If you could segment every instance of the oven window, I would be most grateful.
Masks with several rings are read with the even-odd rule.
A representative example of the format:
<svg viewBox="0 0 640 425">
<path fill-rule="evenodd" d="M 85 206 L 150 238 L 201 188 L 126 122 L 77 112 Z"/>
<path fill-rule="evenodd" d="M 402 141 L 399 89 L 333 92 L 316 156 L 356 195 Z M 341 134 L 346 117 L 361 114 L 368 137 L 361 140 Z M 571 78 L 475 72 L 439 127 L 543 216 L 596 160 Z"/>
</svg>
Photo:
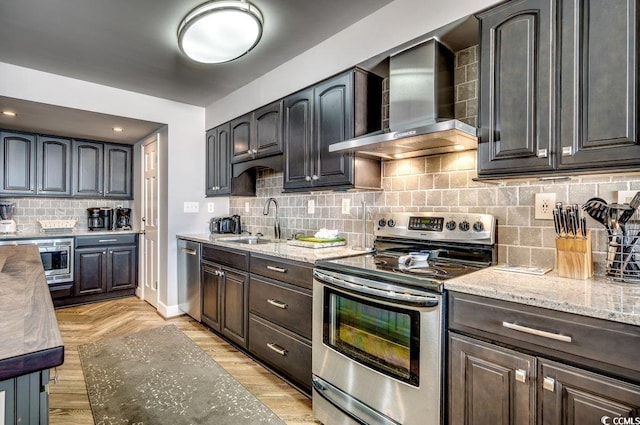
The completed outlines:
<svg viewBox="0 0 640 425">
<path fill-rule="evenodd" d="M 420 315 L 418 311 L 391 306 L 350 296 L 325 287 L 324 326 L 324 343 L 341 353 L 356 361 L 387 375 L 416 386 L 419 386 L 419 345 Z"/>
</svg>

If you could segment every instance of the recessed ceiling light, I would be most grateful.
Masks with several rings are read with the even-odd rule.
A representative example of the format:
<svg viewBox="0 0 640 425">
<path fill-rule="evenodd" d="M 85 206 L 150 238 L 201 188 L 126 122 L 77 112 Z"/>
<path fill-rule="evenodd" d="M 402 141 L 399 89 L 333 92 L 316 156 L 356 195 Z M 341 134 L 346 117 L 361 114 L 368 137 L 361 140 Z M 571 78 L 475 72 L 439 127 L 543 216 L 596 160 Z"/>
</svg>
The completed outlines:
<svg viewBox="0 0 640 425">
<path fill-rule="evenodd" d="M 15 117 L 17 114 L 15 112 L 6 110 L 7 111 L 2 111 L 2 114 L 8 116 Z"/>
<path fill-rule="evenodd" d="M 123 132 L 123 128 L 121 127 L 114 127 L 111 129 L 115 132 Z"/>
</svg>

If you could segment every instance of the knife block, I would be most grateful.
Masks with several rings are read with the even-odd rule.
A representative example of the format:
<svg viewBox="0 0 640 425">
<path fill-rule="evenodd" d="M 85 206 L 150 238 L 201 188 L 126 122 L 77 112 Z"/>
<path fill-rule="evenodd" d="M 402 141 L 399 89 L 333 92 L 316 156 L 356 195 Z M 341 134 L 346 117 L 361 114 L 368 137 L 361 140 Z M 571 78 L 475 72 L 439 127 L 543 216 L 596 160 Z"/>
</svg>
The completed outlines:
<svg viewBox="0 0 640 425">
<path fill-rule="evenodd" d="M 591 239 L 591 232 L 589 229 L 586 239 L 581 238 L 563 237 L 556 238 L 556 254 L 557 270 L 558 276 L 575 279 L 586 279 L 593 276 L 592 246 Z"/>
</svg>

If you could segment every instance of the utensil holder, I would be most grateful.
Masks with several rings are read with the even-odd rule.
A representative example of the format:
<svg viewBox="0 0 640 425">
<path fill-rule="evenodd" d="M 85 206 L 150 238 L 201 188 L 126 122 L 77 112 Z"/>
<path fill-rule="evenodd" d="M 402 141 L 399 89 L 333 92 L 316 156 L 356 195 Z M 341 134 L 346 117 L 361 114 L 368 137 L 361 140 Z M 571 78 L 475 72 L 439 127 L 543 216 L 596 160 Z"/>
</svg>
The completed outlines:
<svg viewBox="0 0 640 425">
<path fill-rule="evenodd" d="M 587 279 L 593 276 L 592 246 L 591 245 L 591 232 L 589 229 L 586 238 L 560 237 L 556 238 L 556 250 L 557 268 L 558 276 L 575 279 Z"/>
</svg>

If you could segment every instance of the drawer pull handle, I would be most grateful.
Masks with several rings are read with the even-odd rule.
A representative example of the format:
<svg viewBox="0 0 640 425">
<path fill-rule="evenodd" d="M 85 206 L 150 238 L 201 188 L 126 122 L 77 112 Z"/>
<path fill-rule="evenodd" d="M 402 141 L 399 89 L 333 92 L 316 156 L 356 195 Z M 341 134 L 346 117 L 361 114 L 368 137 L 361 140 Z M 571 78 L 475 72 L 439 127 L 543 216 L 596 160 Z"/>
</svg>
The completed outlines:
<svg viewBox="0 0 640 425">
<path fill-rule="evenodd" d="M 555 340 L 563 342 L 572 343 L 572 337 L 558 334 L 550 332 L 540 330 L 508 322 L 502 322 L 503 327 L 525 333 Z"/>
<path fill-rule="evenodd" d="M 269 304 L 282 309 L 286 309 L 288 308 L 288 304 L 278 301 L 274 299 L 267 299 L 267 301 Z"/>
<path fill-rule="evenodd" d="M 279 267 L 268 265 L 267 264 L 267 269 L 277 272 L 281 273 L 285 273 L 288 271 L 286 270 L 288 269 Z"/>
<path fill-rule="evenodd" d="M 527 379 L 527 374 L 526 370 L 522 369 L 517 369 L 515 372 L 515 380 L 522 383 L 526 383 Z"/>
<path fill-rule="evenodd" d="M 108 242 L 116 242 L 119 240 L 115 239 L 101 239 L 97 242 L 103 243 Z"/>
<path fill-rule="evenodd" d="M 197 253 L 198 252 L 194 249 L 191 249 L 182 247 L 181 250 L 182 252 L 187 254 L 190 255 L 196 255 Z"/>
<path fill-rule="evenodd" d="M 553 378 L 549 377 L 545 377 L 543 380 L 543 386 L 544 390 L 551 391 L 549 392 L 554 392 L 555 388 L 555 381 Z"/>
<path fill-rule="evenodd" d="M 287 352 L 288 351 L 281 347 L 280 348 L 277 344 L 271 343 L 267 343 L 267 347 L 273 351 L 283 356 L 286 356 Z"/>
</svg>

